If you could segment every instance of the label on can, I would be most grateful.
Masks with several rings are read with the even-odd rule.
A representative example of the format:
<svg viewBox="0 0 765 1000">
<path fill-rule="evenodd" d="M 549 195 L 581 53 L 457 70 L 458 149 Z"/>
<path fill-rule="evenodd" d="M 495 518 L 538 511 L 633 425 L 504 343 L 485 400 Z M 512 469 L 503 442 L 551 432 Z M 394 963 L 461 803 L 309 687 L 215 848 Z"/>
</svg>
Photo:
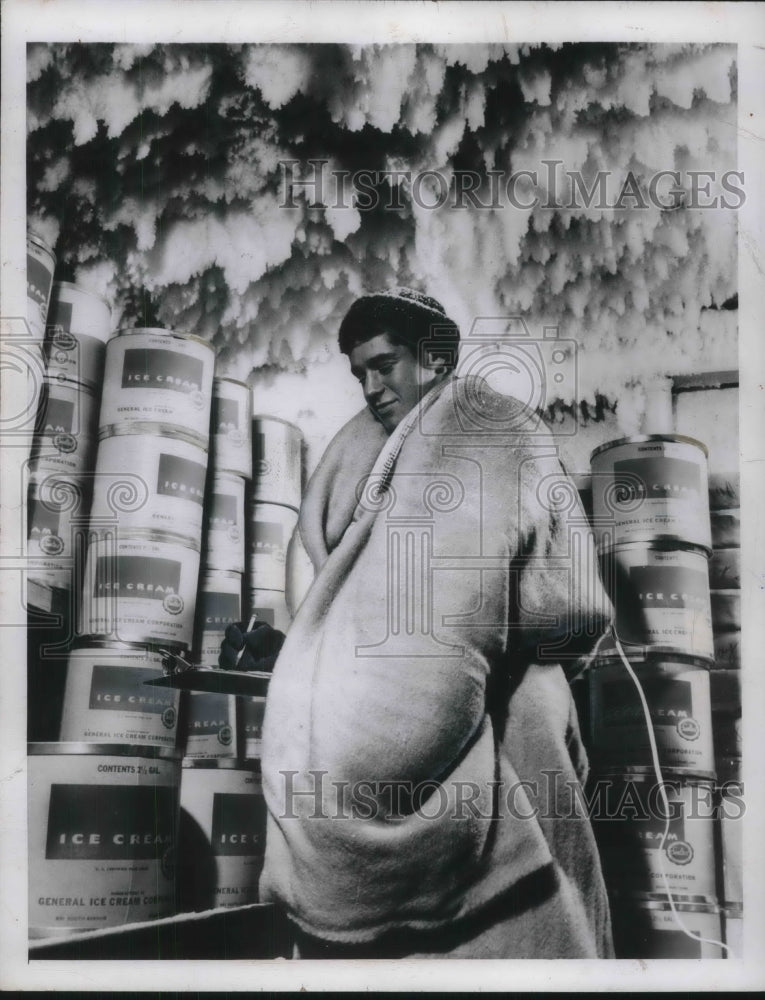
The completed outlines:
<svg viewBox="0 0 765 1000">
<path fill-rule="evenodd" d="M 249 585 L 254 590 L 268 590 L 284 592 L 286 587 L 286 555 L 288 543 L 297 523 L 297 514 L 289 508 L 272 504 L 254 504 L 252 510 L 252 527 L 249 552 Z"/>
<path fill-rule="evenodd" d="M 154 348 L 149 350 L 137 349 L 127 349 L 124 354 L 121 378 L 121 388 L 153 389 L 177 392 L 191 396 L 194 405 L 199 409 L 205 404 L 202 396 L 203 374 L 203 365 L 201 361 L 172 351 Z"/>
<path fill-rule="evenodd" d="M 27 317 L 30 328 L 37 340 L 43 341 L 53 281 L 55 265 L 55 257 L 50 249 L 36 238 L 30 239 L 28 234 L 27 241 Z"/>
<path fill-rule="evenodd" d="M 49 317 L 48 333 L 50 336 L 51 328 L 81 337 L 93 339 L 105 345 L 111 334 L 111 311 L 108 303 L 98 295 L 79 286 L 66 282 L 55 282 L 53 289 Z"/>
<path fill-rule="evenodd" d="M 162 675 L 161 656 L 153 653 L 150 658 L 156 661 L 154 665 L 135 666 L 135 661 L 147 660 L 149 654 L 132 653 L 124 656 L 123 662 L 104 662 L 99 650 L 74 652 L 70 655 L 62 709 L 61 740 L 92 743 L 113 742 L 174 747 L 176 743 L 179 697 L 179 692 L 146 685 L 144 682 Z"/>
<path fill-rule="evenodd" d="M 660 761 L 664 766 L 686 768 L 708 773 L 714 773 L 709 673 L 705 668 L 658 664 L 650 666 L 634 665 L 648 705 Z M 592 748 L 597 756 L 613 765 L 650 765 L 652 761 L 649 735 L 641 701 L 633 681 L 626 673 L 621 661 L 600 665 L 590 672 Z"/>
<path fill-rule="evenodd" d="M 132 531 L 164 530 L 188 537 L 194 547 L 199 547 L 201 540 L 207 454 L 203 449 L 184 440 L 147 433 L 113 435 L 100 441 L 97 454 L 93 519 L 110 519 L 118 522 L 121 529 Z"/>
<path fill-rule="evenodd" d="M 35 438 L 32 451 L 32 469 L 37 474 L 48 472 L 59 472 L 80 474 L 91 472 L 96 445 L 95 431 L 96 403 L 94 395 L 85 384 L 52 378 L 45 381 L 35 428 Z"/>
<path fill-rule="evenodd" d="M 227 379 L 216 378 L 214 383 L 211 425 L 214 437 L 213 446 L 213 461 L 215 470 L 234 473 L 248 479 L 252 478 L 252 461 L 250 403 L 250 391 L 247 385 Z"/>
<path fill-rule="evenodd" d="M 217 667 L 221 644 L 224 640 L 226 627 L 242 621 L 241 604 L 241 578 L 233 583 L 231 591 L 224 591 L 207 589 L 219 585 L 223 581 L 212 579 L 208 576 L 202 580 L 198 598 L 197 617 L 197 629 L 200 634 L 197 644 L 199 653 L 197 659 L 201 666 Z"/>
<path fill-rule="evenodd" d="M 190 904 L 198 911 L 214 907 L 238 906 L 258 902 L 258 881 L 263 862 L 266 826 L 266 812 L 259 774 L 245 767 L 223 767 L 227 762 L 209 762 L 222 766 L 200 768 L 184 766 L 181 789 L 182 816 L 188 815 L 201 835 L 194 843 L 194 856 L 182 855 L 180 861 L 182 881 L 192 885 Z"/>
<path fill-rule="evenodd" d="M 175 335 L 169 332 L 138 331 L 114 337 L 107 343 L 103 399 L 100 414 L 100 427 L 105 428 L 130 422 L 150 422 L 175 427 L 207 446 L 209 431 L 214 355 L 209 346 L 192 338 Z"/>
<path fill-rule="evenodd" d="M 641 646 L 659 646 L 692 656 L 711 659 L 713 655 L 713 642 L 707 559 L 701 549 L 659 549 L 638 544 L 621 546 L 600 555 L 605 585 L 615 604 L 617 633 L 623 643 Z"/>
<path fill-rule="evenodd" d="M 243 573 L 245 566 L 245 546 L 243 526 L 244 516 L 244 480 L 238 478 L 230 477 L 224 481 L 215 480 L 212 493 L 208 499 L 206 515 L 207 540 L 206 564 L 209 568 Z"/>
<path fill-rule="evenodd" d="M 206 472 L 206 466 L 202 464 L 171 454 L 160 453 L 156 487 L 157 495 L 186 499 L 202 507 L 204 503 L 204 492 Z"/>
<path fill-rule="evenodd" d="M 670 536 L 708 549 L 711 545 L 709 513 L 707 463 L 702 447 L 687 440 L 667 438 L 618 442 L 597 452 L 592 457 L 594 526 L 600 543 L 615 544 Z"/>
<path fill-rule="evenodd" d="M 262 751 L 262 731 L 266 699 L 258 697 L 238 696 L 237 705 L 239 716 L 239 727 L 244 739 L 244 755 L 246 759 L 257 759 L 261 757 Z"/>
<path fill-rule="evenodd" d="M 28 578 L 44 585 L 70 590 L 72 583 L 76 540 L 85 536 L 88 530 L 88 515 L 90 500 L 85 484 L 76 479 L 53 473 L 41 478 L 34 478 L 30 484 L 27 509 L 27 538 L 26 553 L 30 561 L 27 573 Z"/>
<path fill-rule="evenodd" d="M 264 848 L 265 834 L 265 808 L 263 798 L 252 793 L 237 794 L 218 792 L 213 795 L 212 836 L 212 845 L 214 853 L 218 856 L 262 856 Z"/>
<path fill-rule="evenodd" d="M 179 763 L 143 756 L 106 756 L 73 753 L 29 757 L 29 925 L 33 937 L 46 933 L 72 932 L 166 917 L 174 912 L 176 842 L 179 799 Z"/>
<path fill-rule="evenodd" d="M 237 753 L 236 736 L 236 720 L 234 696 L 210 693 L 189 693 L 186 728 L 185 753 L 187 757 L 218 758 L 236 757 Z"/>
<path fill-rule="evenodd" d="M 190 646 L 193 638 L 193 624 L 200 553 L 180 542 L 152 541 L 125 536 L 116 540 L 107 538 L 91 543 L 87 557 L 81 614 L 82 634 L 108 635 L 116 641 L 153 642 L 172 641 L 177 644 Z"/>
<path fill-rule="evenodd" d="M 667 816 L 658 783 L 651 776 L 641 779 L 614 776 L 598 780 L 604 782 L 605 802 L 599 801 L 592 817 L 601 850 L 607 882 L 623 891 L 658 894 L 666 894 L 662 870 L 673 893 L 712 899 L 716 896 L 713 787 L 711 782 L 667 779 L 663 783 L 669 806 L 669 829 L 664 840 Z"/>
<path fill-rule="evenodd" d="M 105 356 L 105 342 L 83 334 L 76 335 L 69 332 L 60 325 L 48 326 L 48 333 L 44 346 L 47 372 L 51 375 L 62 375 L 70 379 L 96 386 L 101 386 Z"/>
</svg>

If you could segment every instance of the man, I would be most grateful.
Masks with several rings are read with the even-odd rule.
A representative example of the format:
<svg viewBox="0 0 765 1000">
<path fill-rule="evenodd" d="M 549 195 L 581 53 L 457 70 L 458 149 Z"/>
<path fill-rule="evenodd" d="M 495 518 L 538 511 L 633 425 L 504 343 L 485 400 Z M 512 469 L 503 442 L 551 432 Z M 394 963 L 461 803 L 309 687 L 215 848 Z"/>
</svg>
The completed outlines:
<svg viewBox="0 0 765 1000">
<path fill-rule="evenodd" d="M 269 814 L 261 899 L 283 905 L 295 925 L 300 957 L 592 957 L 612 955 L 608 908 L 592 831 L 578 795 L 587 770 L 573 703 L 562 667 L 589 650 L 609 621 L 611 611 L 596 574 L 582 584 L 582 566 L 594 566 L 592 540 L 574 490 L 568 510 L 544 501 L 567 483 L 552 440 L 522 403 L 494 392 L 480 379 L 454 377 L 460 332 L 436 300 L 409 289 L 400 288 L 359 298 L 342 321 L 338 338 L 368 405 L 334 437 L 306 490 L 291 556 L 308 553 L 315 573 L 276 661 L 264 718 L 263 783 Z M 261 628 L 244 638 L 255 659 L 274 634 Z M 233 629 L 221 662 L 229 666 L 243 636 Z"/>
</svg>

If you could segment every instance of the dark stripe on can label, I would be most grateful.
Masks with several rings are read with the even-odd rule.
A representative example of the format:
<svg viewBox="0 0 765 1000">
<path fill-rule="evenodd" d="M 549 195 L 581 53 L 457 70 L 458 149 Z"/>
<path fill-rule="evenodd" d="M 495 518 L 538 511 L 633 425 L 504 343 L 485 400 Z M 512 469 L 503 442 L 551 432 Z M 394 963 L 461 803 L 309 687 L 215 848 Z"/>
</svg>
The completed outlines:
<svg viewBox="0 0 765 1000">
<path fill-rule="evenodd" d="M 165 601 L 169 595 L 177 595 L 180 587 L 181 563 L 174 560 L 139 556 L 98 556 L 92 596 L 101 598 L 110 595 L 121 597 L 137 597 L 150 600 Z"/>
<path fill-rule="evenodd" d="M 255 529 L 256 535 L 252 543 L 252 549 L 255 554 L 272 554 L 284 551 L 284 536 L 283 525 L 277 522 L 257 521 L 255 525 Z"/>
<path fill-rule="evenodd" d="M 203 507 L 205 480 L 207 471 L 204 465 L 170 454 L 161 453 L 159 457 L 157 484 L 157 494 L 162 495 L 191 500 Z"/>
<path fill-rule="evenodd" d="M 175 692 L 164 692 L 160 689 L 144 687 L 143 681 L 157 676 L 157 669 L 116 665 L 94 664 L 92 668 L 89 698 L 89 709 L 95 709 L 146 713 L 160 715 L 166 728 L 171 729 L 176 723 Z"/>
<path fill-rule="evenodd" d="M 201 620 L 203 631 L 220 631 L 230 624 L 239 622 L 241 617 L 240 599 L 238 594 L 231 593 L 202 591 L 199 595 L 199 616 Z"/>
<path fill-rule="evenodd" d="M 126 349 L 124 357 L 121 384 L 122 388 L 133 388 L 171 390 L 185 394 L 200 392 L 202 388 L 204 367 L 201 361 L 191 357 L 184 356 L 178 352 L 151 348 L 153 349 Z"/>
<path fill-rule="evenodd" d="M 266 820 L 265 803 L 263 797 L 252 792 L 242 794 L 215 792 L 213 798 L 212 823 L 212 850 L 216 856 L 238 856 L 262 854 L 264 849 Z"/>
<path fill-rule="evenodd" d="M 53 276 L 53 270 L 52 261 L 47 265 L 34 256 L 27 253 L 27 294 L 39 305 L 44 320 L 47 311 Z"/>
<path fill-rule="evenodd" d="M 55 860 L 122 860 L 151 859 L 169 862 L 175 842 L 175 818 L 178 801 L 177 787 L 155 785 L 133 786 L 66 784 L 51 784 L 45 858 Z M 159 773 L 157 766 L 147 762 L 133 762 L 122 765 L 104 764 L 98 767 L 110 768 L 121 767 L 125 773 L 136 774 L 142 766 L 149 773 Z"/>
<path fill-rule="evenodd" d="M 226 434 L 232 431 L 241 430 L 241 421 L 239 407 L 237 400 L 214 395 L 212 402 L 212 426 L 215 433 Z"/>
<path fill-rule="evenodd" d="M 709 608 L 709 593 L 708 576 L 704 573 L 680 566 L 633 566 L 629 568 L 630 590 L 645 608 L 691 608 L 702 611 Z"/>
<path fill-rule="evenodd" d="M 685 498 L 692 494 L 701 495 L 700 468 L 698 464 L 675 458 L 657 456 L 653 457 L 626 459 L 614 462 L 614 503 L 631 503 L 639 499 L 666 499 Z"/>
<path fill-rule="evenodd" d="M 230 495 L 215 492 L 212 496 L 210 506 L 209 527 L 214 530 L 224 530 L 230 527 L 237 525 L 237 497 Z"/>
</svg>

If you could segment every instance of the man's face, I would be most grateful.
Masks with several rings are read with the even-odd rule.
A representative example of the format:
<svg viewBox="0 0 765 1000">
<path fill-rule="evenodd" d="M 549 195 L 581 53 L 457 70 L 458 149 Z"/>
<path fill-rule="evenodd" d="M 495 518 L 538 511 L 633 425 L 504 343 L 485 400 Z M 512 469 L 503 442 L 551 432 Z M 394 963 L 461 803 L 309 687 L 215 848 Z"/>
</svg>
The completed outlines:
<svg viewBox="0 0 765 1000">
<path fill-rule="evenodd" d="M 367 404 L 376 415 L 388 433 L 392 432 L 405 416 L 419 401 L 422 395 L 443 377 L 443 373 L 436 374 L 433 369 L 423 366 L 408 347 L 395 343 L 387 333 L 380 333 L 368 341 L 355 345 L 349 356 L 352 373 L 362 386 Z"/>
</svg>

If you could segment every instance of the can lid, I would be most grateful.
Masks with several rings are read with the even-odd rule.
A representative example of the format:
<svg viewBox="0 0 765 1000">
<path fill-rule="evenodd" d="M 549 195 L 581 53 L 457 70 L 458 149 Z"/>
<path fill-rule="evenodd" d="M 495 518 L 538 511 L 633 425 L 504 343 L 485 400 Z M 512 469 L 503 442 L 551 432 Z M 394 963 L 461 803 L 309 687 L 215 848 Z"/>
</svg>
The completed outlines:
<svg viewBox="0 0 765 1000">
<path fill-rule="evenodd" d="M 302 438 L 302 433 L 298 426 L 285 419 L 267 414 L 253 414 L 252 419 L 253 422 L 272 422 L 284 425 L 295 431 L 298 436 Z"/>
<path fill-rule="evenodd" d="M 172 760 L 181 760 L 183 752 L 174 748 L 120 743 L 90 743 L 74 742 L 32 742 L 27 745 L 28 756 L 75 755 L 122 756 L 137 757 L 145 757 Z"/>
<path fill-rule="evenodd" d="M 35 232 L 31 230 L 27 230 L 27 240 L 39 247 L 49 254 L 52 258 L 54 263 L 58 260 L 55 253 L 45 240 Z"/>
<path fill-rule="evenodd" d="M 176 425 L 155 422 L 129 421 L 101 426 L 98 431 L 98 438 L 99 442 L 111 437 L 121 436 L 150 437 L 162 437 L 182 441 L 197 447 L 206 454 L 208 450 L 209 438 Z"/>
<path fill-rule="evenodd" d="M 215 353 L 215 348 L 210 342 L 194 334 L 188 334 L 165 328 L 153 328 L 136 327 L 134 328 L 123 328 L 117 331 L 114 338 L 119 337 L 146 335 L 155 335 L 178 339 L 184 341 L 192 341 L 200 344 L 209 349 Z"/>
<path fill-rule="evenodd" d="M 92 525 L 90 530 L 96 544 L 107 540 L 111 537 L 116 543 L 118 547 L 122 542 L 141 541 L 149 541 L 161 544 L 168 544 L 179 545 L 194 552 L 199 552 L 200 548 L 199 538 L 159 530 L 145 529 L 120 529 L 117 535 L 115 527 L 103 527 L 96 525 Z"/>
<path fill-rule="evenodd" d="M 601 539 L 598 544 L 597 551 L 599 556 L 619 552 L 637 550 L 662 551 L 674 551 L 692 554 L 694 553 L 705 556 L 708 560 L 711 550 L 707 547 L 694 542 L 690 542 L 677 536 L 665 535 L 659 535 L 643 540 L 632 540 L 611 544 Z"/>
<path fill-rule="evenodd" d="M 111 305 L 107 299 L 101 295 L 72 282 L 64 281 L 55 281 L 53 285 L 53 294 L 55 295 L 57 289 L 71 289 L 87 297 L 95 299 L 105 305 L 111 314 Z"/>
<path fill-rule="evenodd" d="M 676 434 L 651 434 L 630 436 L 607 442 L 595 448 L 590 455 L 590 461 L 602 452 L 625 445 L 653 442 L 678 443 L 687 444 L 699 448 L 708 459 L 708 449 L 704 443 L 692 437 Z"/>
<path fill-rule="evenodd" d="M 184 757 L 182 765 L 183 769 L 209 769 L 240 770 L 260 774 L 261 770 L 261 763 L 259 758 L 241 758 L 237 757 L 221 758 L 208 758 Z"/>
<path fill-rule="evenodd" d="M 227 383 L 241 387 L 249 392 L 250 387 L 246 382 L 227 376 L 215 376 L 214 381 L 214 385 L 221 383 Z"/>
</svg>

